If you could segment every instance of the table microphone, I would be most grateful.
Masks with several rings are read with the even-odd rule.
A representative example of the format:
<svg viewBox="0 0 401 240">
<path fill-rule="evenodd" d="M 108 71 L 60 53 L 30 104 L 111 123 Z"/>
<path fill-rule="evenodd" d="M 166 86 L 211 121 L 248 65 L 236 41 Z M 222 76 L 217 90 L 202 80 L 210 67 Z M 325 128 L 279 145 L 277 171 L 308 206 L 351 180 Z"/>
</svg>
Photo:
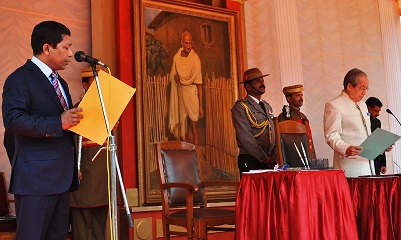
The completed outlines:
<svg viewBox="0 0 401 240">
<path fill-rule="evenodd" d="M 397 117 L 394 115 L 390 109 L 386 109 L 386 112 L 390 114 L 397 120 L 401 127 L 401 124 Z"/>
</svg>

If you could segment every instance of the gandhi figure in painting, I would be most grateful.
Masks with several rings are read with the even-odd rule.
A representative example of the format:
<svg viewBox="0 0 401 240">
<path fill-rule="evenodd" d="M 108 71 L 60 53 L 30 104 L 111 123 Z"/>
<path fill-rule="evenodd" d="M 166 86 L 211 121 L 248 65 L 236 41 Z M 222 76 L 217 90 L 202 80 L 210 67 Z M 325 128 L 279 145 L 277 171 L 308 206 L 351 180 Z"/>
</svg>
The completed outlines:
<svg viewBox="0 0 401 240">
<path fill-rule="evenodd" d="M 175 137 L 177 139 L 188 141 L 188 133 L 192 133 L 193 142 L 197 147 L 199 143 L 196 123 L 204 115 L 202 103 L 202 81 L 201 62 L 197 54 L 193 50 L 193 44 L 192 35 L 186 31 L 182 33 L 181 43 L 181 47 L 175 55 L 170 73 L 171 90 L 170 94 L 169 111 L 169 130 Z"/>
</svg>

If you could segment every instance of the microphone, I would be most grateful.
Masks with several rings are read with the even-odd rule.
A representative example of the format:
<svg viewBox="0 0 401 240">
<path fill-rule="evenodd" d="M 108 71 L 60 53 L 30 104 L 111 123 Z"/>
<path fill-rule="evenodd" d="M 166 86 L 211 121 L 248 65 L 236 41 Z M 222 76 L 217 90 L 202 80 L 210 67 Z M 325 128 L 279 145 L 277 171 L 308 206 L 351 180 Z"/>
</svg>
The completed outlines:
<svg viewBox="0 0 401 240">
<path fill-rule="evenodd" d="M 93 65 L 98 65 L 102 66 L 106 68 L 108 68 L 108 66 L 97 59 L 87 55 L 82 51 L 77 51 L 74 56 L 75 60 L 78 62 L 87 62 Z"/>
<path fill-rule="evenodd" d="M 400 125 L 401 125 L 400 121 L 398 119 L 392 112 L 390 109 L 386 109 L 386 112 L 390 114 L 397 120 Z"/>
</svg>

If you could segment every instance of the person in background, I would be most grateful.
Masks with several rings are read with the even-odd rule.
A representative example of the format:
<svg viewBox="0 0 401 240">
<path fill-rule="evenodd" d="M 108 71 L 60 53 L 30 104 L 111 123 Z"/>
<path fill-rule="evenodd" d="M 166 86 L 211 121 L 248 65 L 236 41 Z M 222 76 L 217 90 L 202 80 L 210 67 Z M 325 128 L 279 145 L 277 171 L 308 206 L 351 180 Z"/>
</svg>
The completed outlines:
<svg viewBox="0 0 401 240">
<path fill-rule="evenodd" d="M 283 105 L 283 111 L 277 117 L 279 122 L 287 120 L 292 120 L 303 124 L 307 126 L 307 130 L 308 144 L 309 152 L 313 155 L 308 157 L 310 159 L 316 159 L 316 155 L 313 143 L 312 137 L 312 133 L 309 125 L 309 121 L 306 116 L 306 115 L 301 112 L 300 108 L 303 104 L 303 92 L 304 90 L 303 85 L 299 84 L 299 85 L 288 86 L 283 88 L 283 93 L 289 105 Z"/>
<path fill-rule="evenodd" d="M 381 128 L 381 121 L 377 118 L 380 114 L 381 109 L 383 105 L 381 101 L 378 98 L 374 97 L 369 97 L 365 102 L 367 106 L 369 114 L 370 114 L 371 128 L 372 133 L 376 128 Z M 386 159 L 385 152 L 384 152 L 374 159 L 375 171 L 376 176 L 381 174 L 379 173 L 385 174 L 387 170 L 386 167 Z"/>
<path fill-rule="evenodd" d="M 69 129 L 78 124 L 83 116 L 80 113 L 82 108 L 72 108 L 72 101 L 66 81 L 58 74 L 57 70 L 64 70 L 71 60 L 73 53 L 71 47 L 72 43 L 70 30 L 63 24 L 53 21 L 44 21 L 34 27 L 31 37 L 31 44 L 33 52 L 33 57 L 9 75 L 4 84 L 3 93 L 2 112 L 5 129 L 15 136 L 15 153 L 12 163 L 12 170 L 9 191 L 14 194 L 17 223 L 16 240 L 37 239 L 66 239 L 70 200 L 70 191 L 78 190 L 78 180 L 77 161 L 75 152 L 74 135 Z"/>
<path fill-rule="evenodd" d="M 80 167 L 80 173 L 82 177 L 80 183 L 80 187 L 78 191 L 71 193 L 71 204 L 74 239 L 79 240 L 95 239 L 100 240 L 107 239 L 105 234 L 108 212 L 108 187 L 107 164 L 107 149 L 101 150 L 94 160 L 93 158 L 102 147 L 88 139 L 83 137 L 82 144 Z M 95 78 L 94 77 L 92 68 L 89 67 L 82 70 L 82 84 L 85 94 Z"/>
<path fill-rule="evenodd" d="M 244 172 L 249 172 L 249 170 L 266 169 L 273 169 L 276 163 L 277 159 L 275 144 L 275 139 L 272 109 L 270 105 L 260 97 L 265 93 L 264 77 L 270 74 L 264 74 L 257 68 L 252 68 L 245 71 L 242 82 L 247 93 L 247 95 L 244 99 L 236 101 L 231 110 L 232 114 L 232 119 L 236 135 L 237 143 L 239 148 L 238 165 L 240 176 Z"/>
</svg>

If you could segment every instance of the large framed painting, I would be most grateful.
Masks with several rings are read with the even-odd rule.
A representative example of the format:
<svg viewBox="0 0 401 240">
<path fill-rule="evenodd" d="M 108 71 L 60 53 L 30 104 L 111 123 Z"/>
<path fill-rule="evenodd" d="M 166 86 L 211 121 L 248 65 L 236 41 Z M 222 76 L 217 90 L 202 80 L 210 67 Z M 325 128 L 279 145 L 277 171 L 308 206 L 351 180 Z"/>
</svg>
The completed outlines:
<svg viewBox="0 0 401 240">
<path fill-rule="evenodd" d="M 174 1 L 134 0 L 134 36 L 135 64 L 137 95 L 136 110 L 138 126 L 138 156 L 140 204 L 144 205 L 160 203 L 160 192 L 157 169 L 155 147 L 157 142 L 180 140 L 196 144 L 198 159 L 201 163 L 204 180 L 239 180 L 237 165 L 237 149 L 234 130 L 231 119 L 231 108 L 238 96 L 238 77 L 241 70 L 239 66 L 238 21 L 237 12 L 188 2 Z M 217 201 L 236 197 L 233 189 L 209 189 L 210 197 Z"/>
</svg>

